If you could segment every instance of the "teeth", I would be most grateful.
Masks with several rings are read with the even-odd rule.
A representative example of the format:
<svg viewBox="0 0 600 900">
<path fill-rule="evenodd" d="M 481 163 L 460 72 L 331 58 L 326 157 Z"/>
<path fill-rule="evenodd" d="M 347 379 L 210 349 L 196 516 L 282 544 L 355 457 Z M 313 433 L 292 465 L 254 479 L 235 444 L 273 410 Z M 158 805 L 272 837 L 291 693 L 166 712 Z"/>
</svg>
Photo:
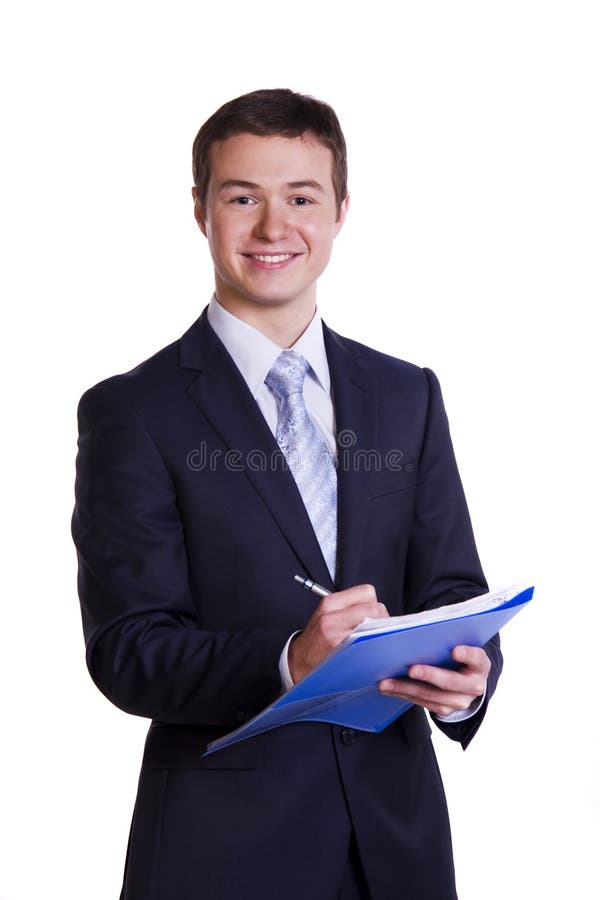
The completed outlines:
<svg viewBox="0 0 600 900">
<path fill-rule="evenodd" d="M 256 254 L 252 254 L 252 258 L 256 259 L 259 261 L 269 263 L 278 263 L 290 259 L 294 254 L 289 254 L 267 255 Z"/>
</svg>

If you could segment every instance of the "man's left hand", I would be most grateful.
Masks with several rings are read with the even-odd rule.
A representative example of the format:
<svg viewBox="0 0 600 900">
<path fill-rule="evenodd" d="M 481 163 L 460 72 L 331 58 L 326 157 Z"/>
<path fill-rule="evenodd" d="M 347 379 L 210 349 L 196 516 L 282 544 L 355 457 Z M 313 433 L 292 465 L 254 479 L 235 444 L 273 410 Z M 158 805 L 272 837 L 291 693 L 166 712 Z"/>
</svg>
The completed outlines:
<svg viewBox="0 0 600 900">
<path fill-rule="evenodd" d="M 474 700 L 484 694 L 491 665 L 489 658 L 483 649 L 471 646 L 458 645 L 452 652 L 453 659 L 461 664 L 460 669 L 454 670 L 419 664 L 411 666 L 408 672 L 408 678 L 394 679 L 386 679 L 378 684 L 382 693 L 403 698 L 422 707 L 439 716 L 445 717 L 458 710 L 464 711 L 470 707 Z"/>
</svg>

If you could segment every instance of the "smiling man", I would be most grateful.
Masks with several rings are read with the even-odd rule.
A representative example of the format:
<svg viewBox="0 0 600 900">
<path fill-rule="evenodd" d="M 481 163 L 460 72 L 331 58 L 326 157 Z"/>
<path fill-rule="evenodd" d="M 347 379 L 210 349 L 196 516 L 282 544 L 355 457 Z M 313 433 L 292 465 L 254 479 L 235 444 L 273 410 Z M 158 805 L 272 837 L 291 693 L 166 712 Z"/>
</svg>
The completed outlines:
<svg viewBox="0 0 600 900">
<path fill-rule="evenodd" d="M 387 680 L 379 689 L 411 699 L 411 709 L 377 736 L 317 722 L 284 726 L 203 757 L 207 743 L 242 724 L 315 667 L 365 616 L 387 617 L 464 599 L 486 591 L 436 378 L 431 372 L 379 353 L 330 331 L 316 311 L 316 286 L 348 211 L 345 142 L 332 108 L 289 90 L 267 90 L 245 95 L 222 106 L 201 128 L 193 146 L 194 214 L 214 261 L 215 292 L 207 308 L 184 336 L 130 372 L 107 380 L 85 393 L 79 408 L 80 433 L 73 532 L 79 556 L 79 585 L 89 669 L 97 685 L 119 708 L 153 719 L 146 742 L 121 900 L 358 900 L 452 900 L 456 897 L 450 834 L 445 802 L 424 709 L 447 735 L 467 746 L 481 723 L 502 666 L 497 638 L 483 648 L 455 647 L 456 672 L 415 664 L 406 679 Z M 322 584 L 332 593 L 320 600 L 294 584 L 296 572 Z M 384 466 L 391 452 L 404 464 Z"/>
</svg>

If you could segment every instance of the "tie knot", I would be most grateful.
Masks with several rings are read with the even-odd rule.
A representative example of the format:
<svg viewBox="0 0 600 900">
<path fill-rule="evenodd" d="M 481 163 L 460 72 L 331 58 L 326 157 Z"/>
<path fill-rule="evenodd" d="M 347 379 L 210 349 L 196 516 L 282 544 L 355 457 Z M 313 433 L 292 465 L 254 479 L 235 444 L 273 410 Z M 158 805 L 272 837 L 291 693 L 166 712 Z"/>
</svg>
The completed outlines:
<svg viewBox="0 0 600 900">
<path fill-rule="evenodd" d="M 292 350 L 285 350 L 278 357 L 265 378 L 265 382 L 279 397 L 284 398 L 296 393 L 302 393 L 304 380 L 310 364 L 304 357 Z"/>
</svg>

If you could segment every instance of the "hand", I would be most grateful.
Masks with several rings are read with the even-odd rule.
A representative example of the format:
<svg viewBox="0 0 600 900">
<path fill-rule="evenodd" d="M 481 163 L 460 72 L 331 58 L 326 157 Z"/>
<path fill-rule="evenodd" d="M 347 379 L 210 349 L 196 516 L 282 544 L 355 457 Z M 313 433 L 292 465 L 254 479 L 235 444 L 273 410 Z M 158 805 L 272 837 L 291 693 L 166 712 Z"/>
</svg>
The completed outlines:
<svg viewBox="0 0 600 900">
<path fill-rule="evenodd" d="M 408 678 L 398 679 L 386 679 L 378 684 L 382 693 L 404 698 L 442 717 L 447 716 L 457 710 L 465 711 L 476 698 L 481 696 L 485 691 L 491 664 L 486 652 L 481 648 L 460 645 L 454 648 L 452 655 L 453 659 L 461 664 L 460 670 L 454 670 L 418 664 L 411 667 L 408 672 Z"/>
<path fill-rule="evenodd" d="M 378 602 L 375 589 L 372 585 L 365 584 L 331 594 L 322 598 L 303 631 L 292 640 L 288 652 L 288 665 L 294 684 L 311 671 L 366 617 L 383 618 L 390 616 L 384 604 Z"/>
</svg>

